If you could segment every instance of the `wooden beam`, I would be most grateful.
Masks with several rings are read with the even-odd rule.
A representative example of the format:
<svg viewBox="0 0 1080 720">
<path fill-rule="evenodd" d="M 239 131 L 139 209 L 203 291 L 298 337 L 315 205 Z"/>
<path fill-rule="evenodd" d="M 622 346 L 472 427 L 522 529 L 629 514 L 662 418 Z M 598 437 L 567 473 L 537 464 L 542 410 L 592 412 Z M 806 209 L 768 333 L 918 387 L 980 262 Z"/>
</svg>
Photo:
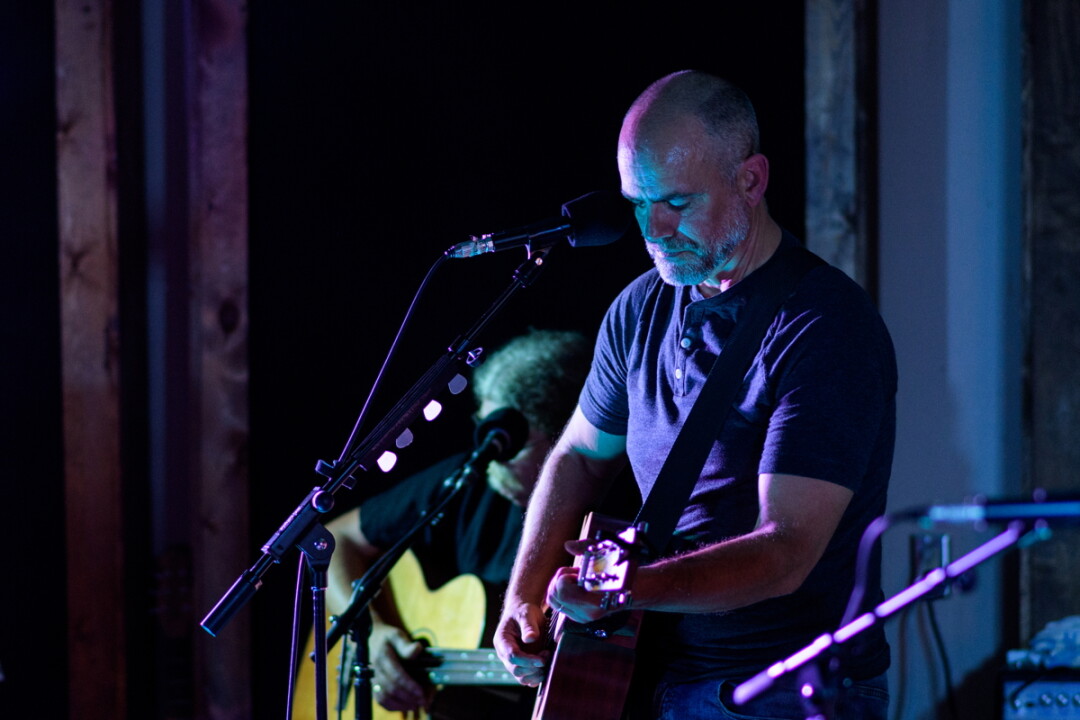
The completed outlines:
<svg viewBox="0 0 1080 720">
<path fill-rule="evenodd" d="M 805 0 L 806 67 L 806 246 L 862 284 L 872 296 L 876 295 L 876 173 L 873 80 L 876 66 L 873 60 L 875 31 L 873 18 L 874 0 Z"/>
<path fill-rule="evenodd" d="M 194 4 L 191 30 L 193 39 L 192 88 L 189 119 L 191 158 L 190 188 L 191 356 L 192 437 L 198 439 L 191 467 L 196 470 L 194 542 L 195 608 L 207 612 L 255 557 L 256 549 L 250 542 L 248 507 L 248 427 L 247 128 L 246 3 L 241 0 L 205 0 Z M 197 656 L 196 686 L 201 694 L 198 704 L 207 717 L 250 717 L 252 700 L 250 612 L 235 616 L 216 640 L 202 633 Z"/>
<path fill-rule="evenodd" d="M 69 697 L 72 718 L 125 718 L 126 679 L 123 575 L 122 496 L 120 444 L 120 388 L 118 303 L 116 158 L 112 73 L 112 8 L 110 0 L 56 0 L 56 50 L 57 151 L 62 378 L 69 640 L 67 653 Z"/>
<path fill-rule="evenodd" d="M 1040 488 L 1052 493 L 1074 493 L 1080 481 L 1080 368 L 1080 248 L 1080 204 L 1078 186 L 1080 175 L 1080 102 L 1075 83 L 1080 75 L 1080 6 L 1073 0 L 1028 0 L 1025 4 L 1024 131 L 1025 237 L 1028 307 L 1028 405 L 1025 426 L 1027 465 L 1025 484 L 1029 490 Z M 1025 643 L 1049 622 L 1080 613 L 1080 533 L 1061 531 L 1048 541 L 1024 551 L 1021 564 L 1020 635 Z"/>
</svg>

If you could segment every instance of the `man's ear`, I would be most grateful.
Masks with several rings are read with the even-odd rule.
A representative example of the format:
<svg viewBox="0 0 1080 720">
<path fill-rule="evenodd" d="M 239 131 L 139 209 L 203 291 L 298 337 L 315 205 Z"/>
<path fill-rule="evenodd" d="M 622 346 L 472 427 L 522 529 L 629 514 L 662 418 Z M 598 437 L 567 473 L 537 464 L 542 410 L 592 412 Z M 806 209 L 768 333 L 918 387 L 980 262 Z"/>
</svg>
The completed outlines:
<svg viewBox="0 0 1080 720">
<path fill-rule="evenodd" d="M 756 153 L 747 158 L 740 164 L 736 178 L 737 187 L 745 200 L 751 207 L 755 207 L 762 202 L 768 185 L 769 173 L 769 163 L 766 157 L 760 153 Z"/>
</svg>

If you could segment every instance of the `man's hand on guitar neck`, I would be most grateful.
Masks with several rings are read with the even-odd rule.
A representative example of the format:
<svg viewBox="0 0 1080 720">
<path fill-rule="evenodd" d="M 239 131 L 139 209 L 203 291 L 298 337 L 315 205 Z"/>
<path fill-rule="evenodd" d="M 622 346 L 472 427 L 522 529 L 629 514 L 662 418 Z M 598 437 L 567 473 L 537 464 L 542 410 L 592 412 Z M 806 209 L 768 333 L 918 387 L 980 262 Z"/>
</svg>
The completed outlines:
<svg viewBox="0 0 1080 720">
<path fill-rule="evenodd" d="M 404 661 L 416 659 L 424 652 L 424 645 L 414 639 L 401 628 L 379 622 L 374 622 L 370 639 L 371 665 L 374 672 L 372 687 L 373 699 L 388 710 L 409 713 L 430 708 L 436 688 L 417 681 L 405 668 Z"/>
</svg>

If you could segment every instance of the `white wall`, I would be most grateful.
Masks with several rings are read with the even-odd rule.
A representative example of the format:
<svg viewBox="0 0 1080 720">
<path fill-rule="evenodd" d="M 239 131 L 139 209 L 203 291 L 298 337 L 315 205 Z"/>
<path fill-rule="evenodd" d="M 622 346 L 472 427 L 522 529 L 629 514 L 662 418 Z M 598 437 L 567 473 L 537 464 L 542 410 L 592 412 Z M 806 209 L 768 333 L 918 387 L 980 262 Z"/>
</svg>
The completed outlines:
<svg viewBox="0 0 1080 720">
<path fill-rule="evenodd" d="M 933 503 L 959 503 L 977 494 L 993 497 L 1020 493 L 1021 294 L 1020 75 L 1020 5 L 1006 0 L 880 0 L 879 8 L 880 307 L 896 343 L 900 374 L 897 448 L 890 498 L 891 510 Z M 1002 561 L 1000 557 L 978 566 L 975 589 L 933 603 L 956 686 L 977 681 L 983 697 L 997 692 L 990 679 L 1003 652 Z M 948 718 L 932 709 L 945 698 L 944 672 L 930 638 L 925 604 L 888 624 L 894 662 L 890 675 L 896 718 Z M 899 525 L 885 537 L 884 589 L 889 597 L 908 585 L 908 535 L 919 528 Z M 955 558 L 971 550 L 1001 530 L 940 526 L 932 530 L 949 532 Z M 960 717 L 976 717 L 960 695 Z"/>
</svg>

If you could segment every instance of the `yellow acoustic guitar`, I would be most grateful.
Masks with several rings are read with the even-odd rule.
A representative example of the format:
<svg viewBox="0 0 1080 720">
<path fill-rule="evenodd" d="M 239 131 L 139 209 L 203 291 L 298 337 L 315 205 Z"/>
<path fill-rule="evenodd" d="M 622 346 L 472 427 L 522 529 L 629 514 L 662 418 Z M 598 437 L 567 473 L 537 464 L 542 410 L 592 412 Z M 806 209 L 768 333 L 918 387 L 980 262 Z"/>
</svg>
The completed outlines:
<svg viewBox="0 0 1080 720">
<path fill-rule="evenodd" d="M 429 678 L 436 687 L 455 685 L 518 685 L 505 670 L 492 649 L 476 649 L 484 633 L 487 602 L 483 583 L 475 575 L 460 575 L 434 592 L 427 587 L 418 559 L 408 550 L 396 564 L 388 577 L 401 618 L 414 637 L 425 640 L 432 646 L 425 661 Z M 315 720 L 315 666 L 310 657 L 314 649 L 314 634 L 307 641 L 297 677 L 292 720 Z M 327 677 L 328 718 L 337 718 L 338 683 L 336 667 L 340 658 L 340 642 L 329 652 Z M 400 720 L 403 714 L 385 709 L 373 701 L 372 720 Z M 341 717 L 348 719 L 355 718 L 354 698 L 351 692 Z M 426 712 L 419 717 L 428 719 Z"/>
</svg>

